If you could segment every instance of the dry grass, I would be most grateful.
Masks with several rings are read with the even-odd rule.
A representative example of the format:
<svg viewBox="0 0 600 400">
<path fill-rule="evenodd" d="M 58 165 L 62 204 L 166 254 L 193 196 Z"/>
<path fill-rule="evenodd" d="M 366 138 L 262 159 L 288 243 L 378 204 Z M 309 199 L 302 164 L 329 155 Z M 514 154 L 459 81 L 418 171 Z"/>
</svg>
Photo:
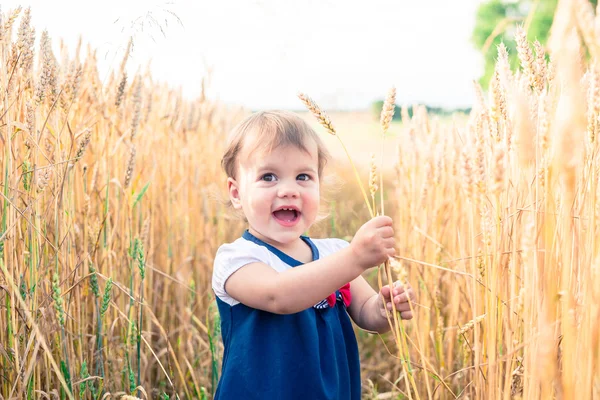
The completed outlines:
<svg viewBox="0 0 600 400">
<path fill-rule="evenodd" d="M 219 244 L 236 238 L 244 228 L 213 198 L 224 178 L 218 162 L 225 134 L 242 116 L 205 99 L 186 102 L 177 91 L 156 84 L 148 73 L 126 77 L 123 66 L 104 82 L 99 80 L 94 50 L 77 51 L 75 57 L 53 55 L 49 35 L 43 32 L 40 52 L 34 51 L 33 31 L 26 11 L 4 15 L 0 32 L 0 395 L 4 398 L 91 398 L 131 396 L 142 398 L 212 398 L 221 356 L 217 316 L 210 285 L 212 258 Z M 395 217 L 400 257 L 390 264 L 399 278 L 407 277 L 419 293 L 415 319 L 403 325 L 409 354 L 398 360 L 393 335 L 378 337 L 358 331 L 366 398 L 600 399 L 600 274 L 598 233 L 598 145 L 600 90 L 599 69 L 582 62 L 579 38 L 563 34 L 560 52 L 551 53 L 553 65 L 544 65 L 541 47 L 519 39 L 524 68 L 516 73 L 509 70 L 501 47 L 497 72 L 487 95 L 477 89 L 478 101 L 468 119 L 437 121 L 420 109 L 407 124 L 390 124 L 385 157 L 393 166 L 376 171 L 383 179 L 385 212 Z M 330 216 L 312 230 L 311 235 L 349 237 L 369 216 L 351 171 L 340 158 L 332 168 L 346 183 L 330 203 Z M 363 182 L 368 182 L 370 153 L 381 154 L 379 122 L 366 115 L 330 113 L 330 122 L 356 159 Z M 593 18 L 580 14 L 586 47 L 594 54 Z M 323 136 L 334 154 L 343 154 L 334 135 Z M 561 19 L 563 32 L 579 19 Z M 365 275 L 375 284 L 376 270 Z"/>
<path fill-rule="evenodd" d="M 22 55 L 32 50 L 33 37 L 11 43 L 6 17 L 0 51 L 1 70 L 0 183 L 0 395 L 6 398 L 39 397 L 42 393 L 70 396 L 125 392 L 144 397 L 143 388 L 152 398 L 164 393 L 192 396 L 204 387 L 209 397 L 219 352 L 210 287 L 212 256 L 219 244 L 239 234 L 242 224 L 225 218 L 223 207 L 213 200 L 214 187 L 223 174 L 213 156 L 223 147 L 222 138 L 240 116 L 217 105 L 201 100 L 186 103 L 178 92 L 154 83 L 148 72 L 127 79 L 123 71 L 116 71 L 104 84 L 99 79 L 94 50 L 78 51 L 74 58 L 52 54 L 49 35 L 43 34 L 41 55 L 35 68 L 19 64 Z M 32 32 L 25 17 L 21 18 L 19 32 Z"/>
</svg>

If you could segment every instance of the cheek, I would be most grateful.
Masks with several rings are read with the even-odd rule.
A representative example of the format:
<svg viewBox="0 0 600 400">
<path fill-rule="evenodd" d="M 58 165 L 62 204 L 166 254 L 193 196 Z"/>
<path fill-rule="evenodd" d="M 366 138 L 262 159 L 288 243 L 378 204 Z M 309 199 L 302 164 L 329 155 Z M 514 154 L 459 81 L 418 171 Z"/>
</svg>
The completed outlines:
<svg viewBox="0 0 600 400">
<path fill-rule="evenodd" d="M 269 191 L 263 190 L 255 190 L 247 192 L 246 201 L 249 206 L 254 210 L 258 212 L 269 212 L 270 215 L 271 200 L 272 196 Z"/>
<path fill-rule="evenodd" d="M 318 213 L 318 211 L 320 204 L 320 193 L 318 188 L 313 189 L 307 192 L 304 200 L 305 204 L 310 204 Z"/>
</svg>

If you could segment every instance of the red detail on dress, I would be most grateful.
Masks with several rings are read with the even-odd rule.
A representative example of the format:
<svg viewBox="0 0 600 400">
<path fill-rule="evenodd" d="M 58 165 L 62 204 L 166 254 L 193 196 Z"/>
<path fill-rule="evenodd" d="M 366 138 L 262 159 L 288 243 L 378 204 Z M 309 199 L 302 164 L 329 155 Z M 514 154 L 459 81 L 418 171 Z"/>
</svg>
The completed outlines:
<svg viewBox="0 0 600 400">
<path fill-rule="evenodd" d="M 348 307 L 351 303 L 352 298 L 350 288 L 350 283 L 347 283 L 339 289 L 340 292 L 342 296 L 343 301 L 346 307 Z M 327 297 L 327 302 L 330 307 L 334 307 L 336 302 L 336 293 L 333 293 Z"/>
</svg>

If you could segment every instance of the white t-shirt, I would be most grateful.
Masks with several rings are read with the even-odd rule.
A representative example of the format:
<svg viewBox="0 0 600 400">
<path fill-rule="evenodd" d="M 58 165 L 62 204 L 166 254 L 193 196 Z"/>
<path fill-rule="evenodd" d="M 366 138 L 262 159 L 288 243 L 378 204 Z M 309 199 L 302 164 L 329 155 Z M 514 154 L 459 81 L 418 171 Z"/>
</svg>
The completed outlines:
<svg viewBox="0 0 600 400">
<path fill-rule="evenodd" d="M 228 243 L 220 246 L 214 260 L 212 282 L 212 287 L 217 297 L 224 302 L 232 306 L 240 303 L 228 295 L 225 290 L 225 283 L 230 276 L 239 269 L 246 265 L 253 263 L 260 262 L 268 265 L 278 272 L 282 272 L 293 267 L 288 264 L 277 255 L 265 246 L 243 238 L 239 238 L 232 243 Z M 348 246 L 349 243 L 341 239 L 330 238 L 328 239 L 310 239 L 318 251 L 318 259 L 321 259 Z"/>
</svg>

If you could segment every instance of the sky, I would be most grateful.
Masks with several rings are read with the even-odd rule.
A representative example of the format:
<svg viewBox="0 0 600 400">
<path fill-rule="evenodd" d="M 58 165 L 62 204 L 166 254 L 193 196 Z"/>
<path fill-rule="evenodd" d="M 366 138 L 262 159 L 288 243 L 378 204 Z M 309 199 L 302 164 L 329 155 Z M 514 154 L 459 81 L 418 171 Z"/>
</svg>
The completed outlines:
<svg viewBox="0 0 600 400">
<path fill-rule="evenodd" d="M 188 99 L 198 96 L 203 76 L 208 78 L 208 95 L 215 100 L 252 109 L 277 108 L 302 109 L 296 93 L 305 92 L 326 109 L 367 109 L 372 101 L 383 98 L 391 86 L 397 87 L 397 104 L 426 104 L 445 107 L 471 106 L 474 98 L 472 81 L 480 76 L 483 70 L 483 60 L 470 41 L 478 0 L 173 0 L 169 2 L 149 0 L 105 0 L 101 1 L 49 0 L 19 1 L 3 0 L 1 4 L 3 14 L 19 5 L 32 8 L 32 21 L 38 39 L 44 29 L 48 30 L 56 49 L 61 38 L 72 52 L 79 38 L 97 50 L 102 78 L 112 69 L 117 69 L 130 35 L 134 37 L 134 50 L 128 64 L 129 73 L 134 73 L 149 62 L 154 78 L 180 88 Z"/>
</svg>

